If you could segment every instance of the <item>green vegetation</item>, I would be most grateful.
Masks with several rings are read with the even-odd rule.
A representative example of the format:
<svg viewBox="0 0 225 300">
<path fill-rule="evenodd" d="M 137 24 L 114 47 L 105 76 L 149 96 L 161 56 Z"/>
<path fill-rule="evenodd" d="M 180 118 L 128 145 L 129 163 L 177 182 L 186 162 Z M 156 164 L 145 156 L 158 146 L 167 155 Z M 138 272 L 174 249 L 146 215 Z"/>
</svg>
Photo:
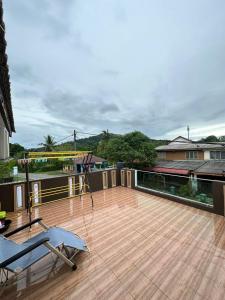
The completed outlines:
<svg viewBox="0 0 225 300">
<path fill-rule="evenodd" d="M 18 159 L 23 157 L 23 154 L 25 150 L 25 148 L 21 145 L 17 143 L 14 144 L 10 143 L 10 156 L 14 158 Z"/>
<path fill-rule="evenodd" d="M 120 136 L 115 134 L 109 133 L 108 131 L 104 131 L 100 134 L 95 136 L 91 136 L 87 138 L 78 139 L 76 142 L 76 147 L 78 151 L 92 151 L 94 155 L 97 155 L 97 150 L 99 143 L 103 141 L 108 138 L 109 139 Z M 68 141 L 70 142 L 63 143 L 60 145 L 54 146 L 55 151 L 70 151 L 74 150 L 74 144 L 72 141 Z"/>
<path fill-rule="evenodd" d="M 225 136 L 223 135 L 224 136 L 216 137 L 215 135 L 211 135 L 205 138 L 203 138 L 199 141 L 202 142 L 209 143 L 213 142 L 211 143 L 216 142 L 225 142 Z"/>
<path fill-rule="evenodd" d="M 152 140 L 142 133 L 137 131 L 122 135 L 110 133 L 107 130 L 96 136 L 91 136 L 87 138 L 78 139 L 76 142 L 77 151 L 92 151 L 93 154 L 105 158 L 111 163 L 115 163 L 122 160 L 128 167 L 142 167 L 152 165 L 156 157 L 156 154 L 154 148 L 167 143 L 167 141 L 161 140 Z M 48 135 L 44 138 L 44 142 L 40 144 L 42 147 L 34 149 L 28 149 L 31 151 L 69 151 L 74 150 L 74 145 L 73 141 L 66 142 L 56 146 L 54 136 Z M 30 172 L 46 172 L 62 170 L 63 166 L 63 162 L 58 160 L 50 160 L 48 161 L 32 161 L 29 167 Z M 17 159 L 23 157 L 23 153 L 27 150 L 22 146 L 18 144 L 10 144 L 10 148 L 11 156 Z M 19 165 L 19 171 L 24 172 L 23 168 Z"/>
<path fill-rule="evenodd" d="M 54 137 L 50 135 L 48 135 L 44 137 L 44 143 L 39 144 L 43 146 L 44 146 L 46 152 L 53 151 L 53 148 L 55 144 Z"/>
<path fill-rule="evenodd" d="M 97 154 L 102 157 L 103 157 L 109 161 L 115 163 L 119 161 L 123 161 L 127 166 L 132 167 L 141 167 L 153 165 L 155 160 L 156 156 L 155 148 L 151 141 L 147 136 L 140 132 L 135 131 L 130 133 L 113 138 L 102 139 L 99 143 L 97 150 Z"/>
<path fill-rule="evenodd" d="M 7 162 L 0 162 L 0 183 L 8 182 L 13 180 L 13 178 L 11 174 L 13 168 L 16 164 L 16 161 L 15 160 L 11 160 Z"/>
<path fill-rule="evenodd" d="M 63 161 L 62 161 L 55 159 L 53 160 L 49 160 L 45 162 L 46 161 L 32 161 L 29 165 L 29 171 L 33 173 L 40 173 L 44 172 L 55 171 L 62 170 L 63 166 Z M 19 166 L 19 168 L 20 172 L 24 172 L 24 171 L 23 167 Z"/>
<path fill-rule="evenodd" d="M 190 183 L 188 183 L 184 185 L 181 185 L 178 191 L 178 195 L 184 197 L 190 198 L 194 197 L 193 195 L 192 188 Z"/>
</svg>

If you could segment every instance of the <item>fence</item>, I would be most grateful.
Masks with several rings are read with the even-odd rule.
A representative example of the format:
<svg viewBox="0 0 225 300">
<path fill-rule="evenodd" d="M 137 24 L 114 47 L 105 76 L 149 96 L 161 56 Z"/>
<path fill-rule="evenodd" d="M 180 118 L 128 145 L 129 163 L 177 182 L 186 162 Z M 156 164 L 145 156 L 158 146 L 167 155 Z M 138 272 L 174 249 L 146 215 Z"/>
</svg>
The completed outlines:
<svg viewBox="0 0 225 300">
<path fill-rule="evenodd" d="M 139 189 L 155 194 L 157 194 L 168 199 L 173 200 L 187 204 L 198 208 L 205 209 L 218 214 L 224 215 L 224 194 L 223 187 L 225 184 L 225 182 L 205 179 L 203 179 L 191 176 L 191 177 L 168 174 L 163 173 L 149 172 L 137 170 L 135 172 L 135 188 Z"/>
<path fill-rule="evenodd" d="M 89 178 L 91 185 L 92 192 L 103 190 L 117 186 L 122 186 L 138 190 L 163 197 L 169 200 L 175 201 L 198 208 L 206 210 L 217 214 L 224 215 L 224 204 L 225 182 L 182 176 L 168 174 L 126 169 L 109 169 L 90 173 Z M 33 205 L 40 205 L 49 202 L 79 195 L 81 192 L 85 193 L 88 188 L 83 182 L 83 174 L 78 174 L 38 180 L 30 182 L 30 188 L 32 201 Z M 26 202 L 25 196 L 27 187 L 25 182 L 15 182 L 17 183 L 0 184 L 0 210 L 12 211 L 25 210 Z"/>
<path fill-rule="evenodd" d="M 29 187 L 31 192 L 30 196 L 32 200 L 33 206 L 38 205 L 53 201 L 58 200 L 65 198 L 77 196 L 81 193 L 85 194 L 87 190 L 88 192 L 88 187 L 86 183 L 84 183 L 84 174 L 78 174 L 74 175 L 69 175 L 45 179 L 36 180 L 31 181 Z M 22 181 L 20 182 L 11 183 L 5 184 L 0 184 L 0 210 L 13 211 L 17 211 L 25 209 L 27 200 L 25 196 L 26 195 L 27 183 Z M 94 192 L 105 189 L 113 187 L 120 185 L 120 171 L 116 169 L 108 169 L 101 171 L 93 172 L 89 173 L 89 180 L 92 192 Z"/>
</svg>

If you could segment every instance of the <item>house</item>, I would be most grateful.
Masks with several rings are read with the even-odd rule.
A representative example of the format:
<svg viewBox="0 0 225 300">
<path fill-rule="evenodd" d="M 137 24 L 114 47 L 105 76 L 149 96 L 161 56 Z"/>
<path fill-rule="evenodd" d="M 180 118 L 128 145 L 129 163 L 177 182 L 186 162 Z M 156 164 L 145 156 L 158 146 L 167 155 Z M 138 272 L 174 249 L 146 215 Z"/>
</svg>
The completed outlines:
<svg viewBox="0 0 225 300">
<path fill-rule="evenodd" d="M 67 173 L 82 173 L 83 171 L 83 158 L 78 158 L 73 161 L 68 161 L 63 167 L 63 171 Z M 90 168 L 94 170 L 99 169 L 104 169 L 108 164 L 107 160 L 103 159 L 103 158 L 92 155 L 92 157 L 90 163 Z"/>
<path fill-rule="evenodd" d="M 0 160 L 8 159 L 10 155 L 9 150 L 9 137 L 11 137 L 13 132 L 15 132 L 14 122 L 11 101 L 10 83 L 9 76 L 9 71 L 7 61 L 6 47 L 5 32 L 5 26 L 3 20 L 3 14 L 2 1 L 0 1 Z"/>
<path fill-rule="evenodd" d="M 211 143 L 210 144 L 204 143 L 200 143 L 194 142 L 181 136 L 179 136 L 173 140 L 167 145 L 160 146 L 156 148 L 158 159 L 163 160 L 202 160 L 219 159 L 217 160 L 225 159 L 225 145 L 221 144 Z"/>
<path fill-rule="evenodd" d="M 156 172 L 184 175 L 194 175 L 205 178 L 206 177 L 210 179 L 215 179 L 219 177 L 219 179 L 225 179 L 225 143 L 205 143 L 195 142 L 186 138 L 179 136 L 166 145 L 160 146 L 156 148 L 157 153 L 158 161 L 152 170 Z"/>
</svg>

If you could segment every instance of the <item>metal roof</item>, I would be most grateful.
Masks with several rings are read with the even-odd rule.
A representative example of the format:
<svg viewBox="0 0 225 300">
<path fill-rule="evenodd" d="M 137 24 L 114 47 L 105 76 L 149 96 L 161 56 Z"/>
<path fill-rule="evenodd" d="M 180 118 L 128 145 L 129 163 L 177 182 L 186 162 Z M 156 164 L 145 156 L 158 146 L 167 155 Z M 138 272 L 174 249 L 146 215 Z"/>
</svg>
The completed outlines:
<svg viewBox="0 0 225 300">
<path fill-rule="evenodd" d="M 158 167 L 154 167 L 152 170 L 152 171 L 160 173 L 168 173 L 175 174 L 184 175 L 188 175 L 190 171 L 188 170 L 180 169 L 168 168 Z"/>
<path fill-rule="evenodd" d="M 208 174 L 221 175 L 225 175 L 225 160 L 210 160 L 206 161 L 202 160 L 197 160 L 193 161 L 189 160 L 185 160 L 183 161 L 158 161 L 154 167 L 153 169 L 157 170 L 159 168 L 173 169 L 182 170 L 187 170 L 192 171 L 197 174 Z"/>
<path fill-rule="evenodd" d="M 206 163 L 206 161 L 202 160 L 185 160 L 183 161 L 161 161 L 157 162 L 155 166 L 153 167 L 167 168 L 176 169 L 180 169 L 193 171 L 200 167 Z"/>
<path fill-rule="evenodd" d="M 213 160 L 209 161 L 206 161 L 204 165 L 200 166 L 199 168 L 195 170 L 195 173 L 199 173 L 203 174 L 203 173 L 207 174 L 224 175 L 225 175 L 225 161 Z"/>
<path fill-rule="evenodd" d="M 220 144 L 211 144 L 193 143 L 173 143 L 171 144 L 165 145 L 156 147 L 156 151 L 174 151 L 187 150 L 185 151 L 192 150 L 211 150 L 209 149 L 218 150 L 225 150 L 225 146 L 224 146 Z"/>
</svg>

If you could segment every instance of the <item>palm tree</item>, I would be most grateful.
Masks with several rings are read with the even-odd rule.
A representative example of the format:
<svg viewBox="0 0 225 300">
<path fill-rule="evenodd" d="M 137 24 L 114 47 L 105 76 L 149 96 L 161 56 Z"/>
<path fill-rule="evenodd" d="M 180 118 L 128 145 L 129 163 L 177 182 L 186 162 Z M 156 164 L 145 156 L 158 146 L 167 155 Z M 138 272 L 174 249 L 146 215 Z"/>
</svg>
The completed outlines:
<svg viewBox="0 0 225 300">
<path fill-rule="evenodd" d="M 107 130 L 103 130 L 102 133 L 102 140 L 108 142 L 110 138 L 110 134 L 108 130 L 107 128 Z"/>
<path fill-rule="evenodd" d="M 45 151 L 47 152 L 52 151 L 55 144 L 54 137 L 50 135 L 48 135 L 44 137 L 44 143 L 41 143 L 41 145 L 45 147 Z"/>
</svg>

